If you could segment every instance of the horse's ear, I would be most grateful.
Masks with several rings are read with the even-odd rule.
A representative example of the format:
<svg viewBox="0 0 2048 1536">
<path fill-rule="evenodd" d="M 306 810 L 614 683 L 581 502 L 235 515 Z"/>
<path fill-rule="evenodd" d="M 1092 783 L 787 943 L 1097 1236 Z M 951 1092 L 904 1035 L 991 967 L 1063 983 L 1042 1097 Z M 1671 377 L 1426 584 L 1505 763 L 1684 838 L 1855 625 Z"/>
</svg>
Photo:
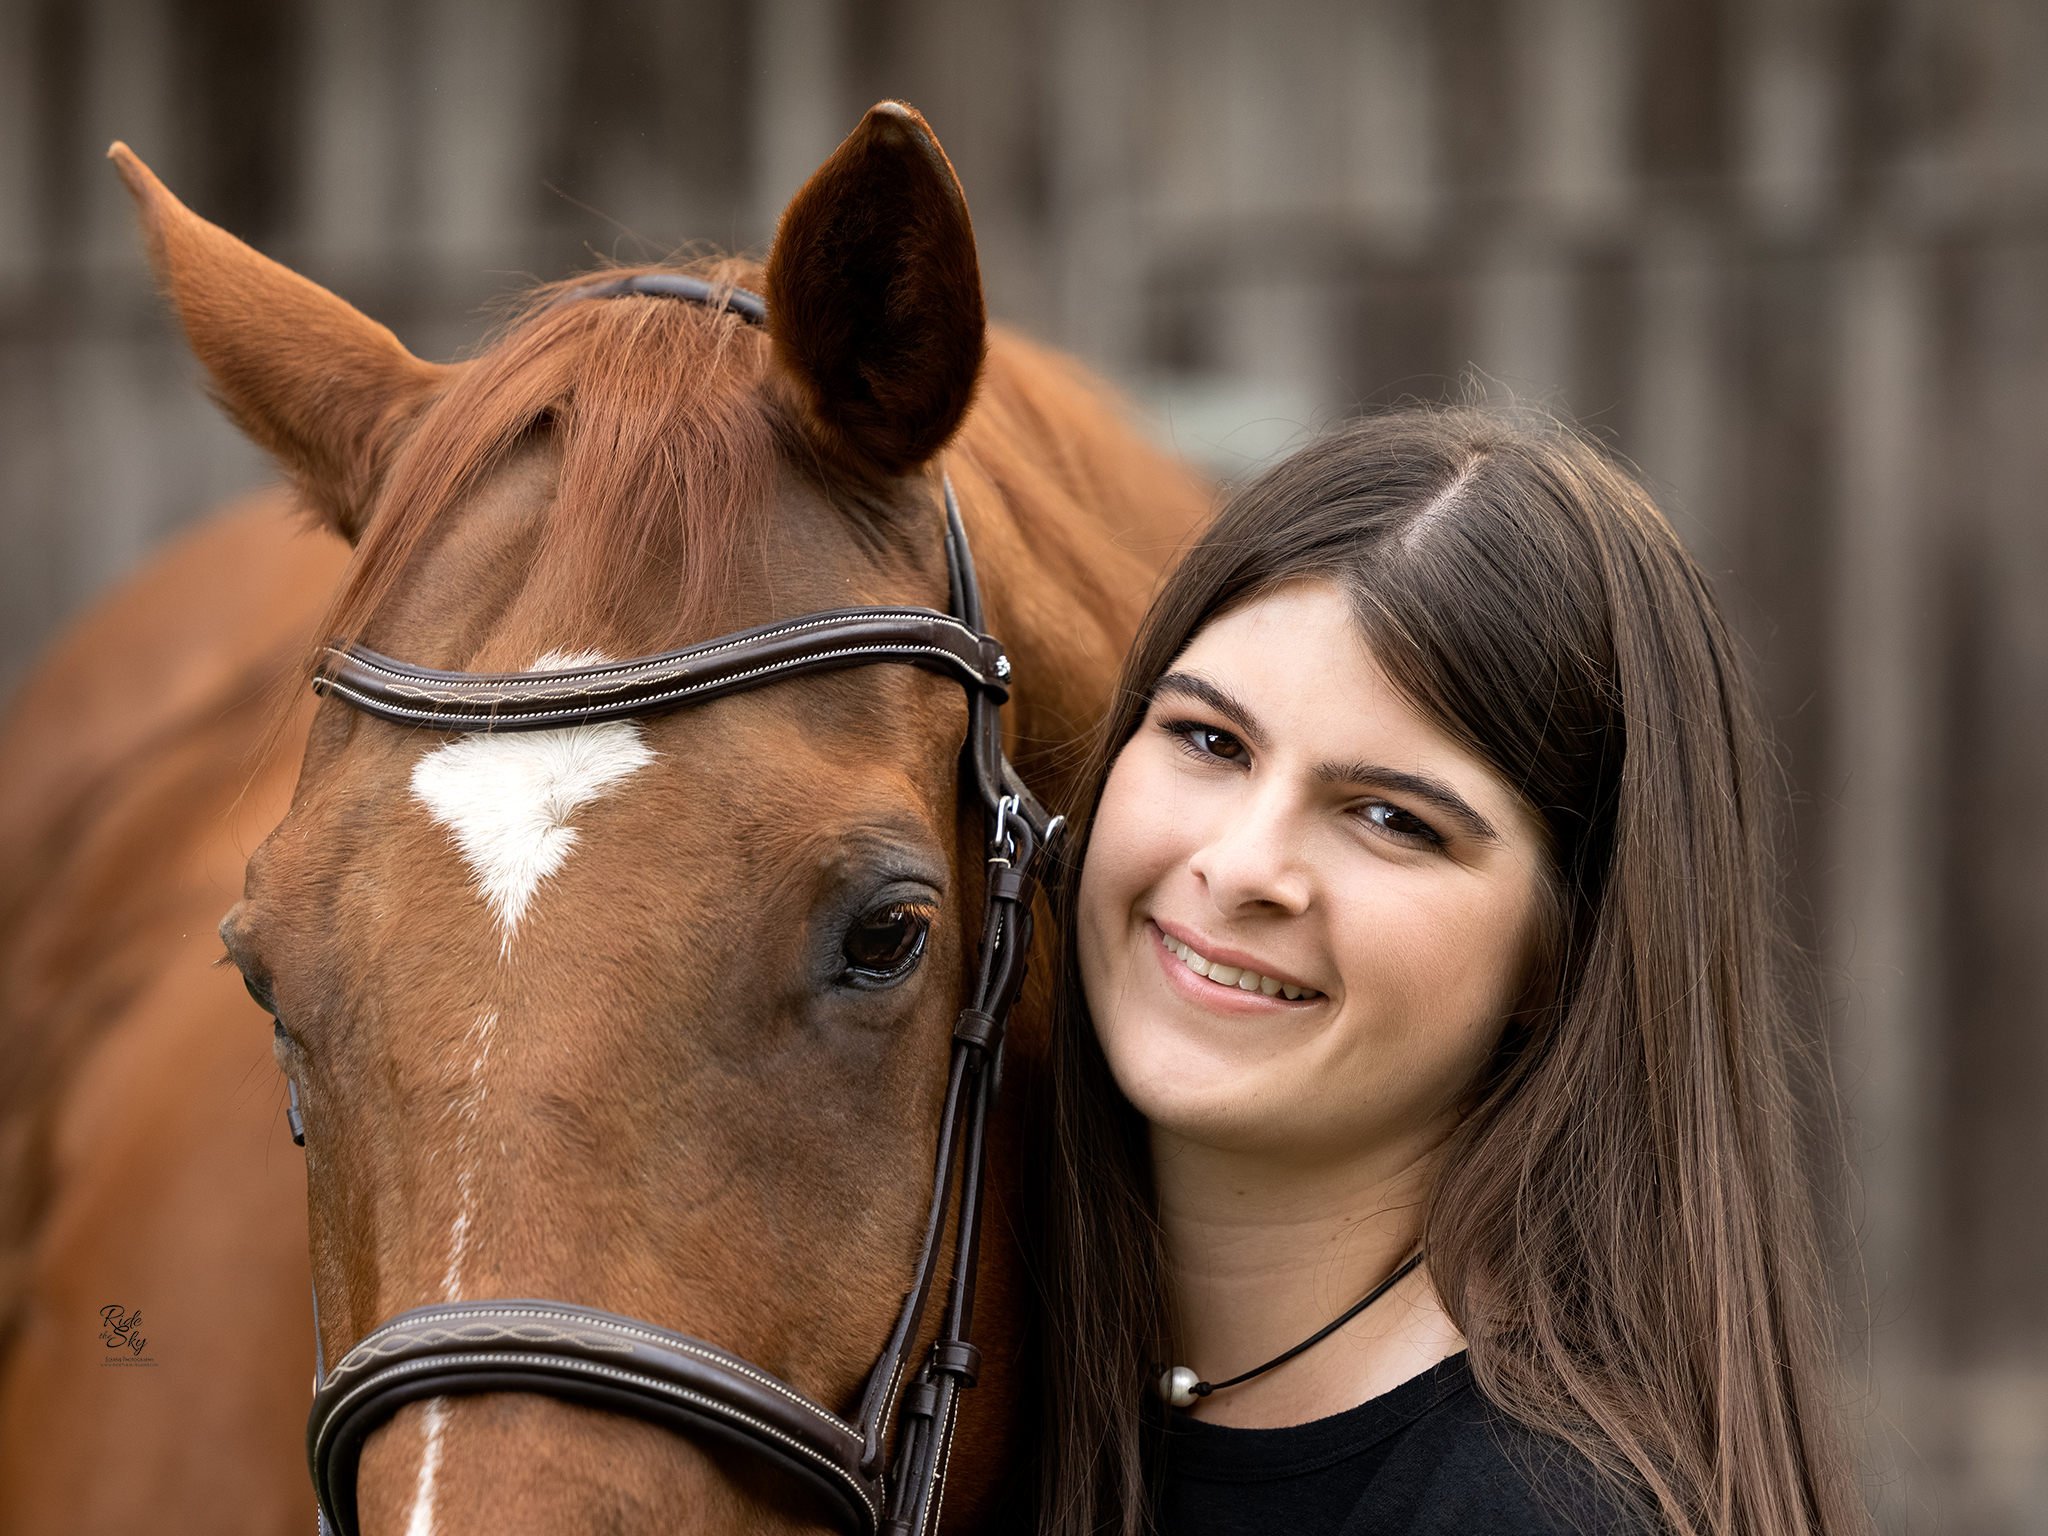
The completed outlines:
<svg viewBox="0 0 2048 1536">
<path fill-rule="evenodd" d="M 967 412 L 985 352 L 985 309 L 972 229 L 965 199 L 949 161 L 922 116 L 904 104 L 887 101 L 876 106 L 796 195 L 781 219 L 766 273 L 769 322 L 778 371 L 795 389 L 807 428 L 828 455 L 898 475 L 928 460 L 945 444 Z"/>
<path fill-rule="evenodd" d="M 193 350 L 211 376 L 216 397 L 238 425 L 293 473 L 314 509 L 351 542 L 359 535 L 396 439 L 451 370 L 413 358 L 390 332 L 339 298 L 264 256 L 184 207 L 123 143 L 115 142 L 108 154 L 134 199 L 157 278 L 174 302 Z"/>
</svg>

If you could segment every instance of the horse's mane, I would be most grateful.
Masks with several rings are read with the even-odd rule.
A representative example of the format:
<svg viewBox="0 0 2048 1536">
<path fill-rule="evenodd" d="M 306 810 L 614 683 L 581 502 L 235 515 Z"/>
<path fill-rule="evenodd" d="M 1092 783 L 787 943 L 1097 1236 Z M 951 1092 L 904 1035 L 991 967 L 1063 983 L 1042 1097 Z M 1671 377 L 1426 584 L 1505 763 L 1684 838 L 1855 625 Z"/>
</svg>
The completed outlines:
<svg viewBox="0 0 2048 1536">
<path fill-rule="evenodd" d="M 767 502 L 775 473 L 776 415 L 759 386 L 768 350 L 745 335 L 746 323 L 730 312 L 660 297 L 631 297 L 558 305 L 560 297 L 591 276 L 536 287 L 524 297 L 494 345 L 462 367 L 451 387 L 412 425 L 322 634 L 359 635 L 436 522 L 533 433 L 553 428 L 562 456 L 555 508 L 534 559 L 583 582 L 577 605 L 601 618 L 615 611 L 627 591 L 626 576 L 657 562 L 675 570 L 678 598 L 672 628 L 681 633 L 709 604 Z M 759 285 L 759 267 L 728 258 L 695 263 L 687 270 L 723 285 Z"/>
</svg>

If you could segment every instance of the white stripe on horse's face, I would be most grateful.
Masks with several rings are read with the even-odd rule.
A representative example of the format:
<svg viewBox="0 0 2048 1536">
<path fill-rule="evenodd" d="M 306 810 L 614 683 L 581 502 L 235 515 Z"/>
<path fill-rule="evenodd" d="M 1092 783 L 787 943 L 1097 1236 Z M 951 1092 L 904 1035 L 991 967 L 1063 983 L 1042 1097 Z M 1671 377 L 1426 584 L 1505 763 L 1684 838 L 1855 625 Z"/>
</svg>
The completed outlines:
<svg viewBox="0 0 2048 1536">
<path fill-rule="evenodd" d="M 415 1496 L 404 1536 L 434 1536 L 435 1479 L 441 1454 L 442 1439 L 447 1420 L 448 1399 L 438 1397 L 427 1400 L 424 1418 L 425 1438 L 421 1465 L 416 1484 Z"/>
<path fill-rule="evenodd" d="M 655 758 L 635 721 L 614 721 L 546 731 L 468 734 L 420 758 L 411 777 L 412 793 L 450 833 L 497 919 L 507 947 L 537 886 L 561 867 L 578 839 L 571 814 Z M 567 656 L 551 653 L 533 664 L 533 671 L 556 671 L 607 660 L 598 654 Z"/>
</svg>

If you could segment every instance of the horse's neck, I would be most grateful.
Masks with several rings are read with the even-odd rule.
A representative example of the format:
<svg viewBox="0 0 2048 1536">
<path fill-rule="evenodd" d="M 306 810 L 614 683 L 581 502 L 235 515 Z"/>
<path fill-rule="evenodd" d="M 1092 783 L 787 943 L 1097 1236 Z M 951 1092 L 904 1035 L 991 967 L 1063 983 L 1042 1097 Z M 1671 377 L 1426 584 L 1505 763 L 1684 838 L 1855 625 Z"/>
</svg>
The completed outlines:
<svg viewBox="0 0 2048 1536">
<path fill-rule="evenodd" d="M 1069 361 L 997 329 L 993 338 L 977 404 L 946 462 L 960 495 L 980 570 L 991 630 L 1003 640 L 1017 667 L 1018 689 L 1006 724 L 1018 768 L 1057 809 L 1064 809 L 1081 756 L 1071 748 L 1103 715 L 1119 667 L 1164 569 L 1209 511 L 1208 486 L 1146 443 L 1125 423 L 1116 400 Z"/>
</svg>

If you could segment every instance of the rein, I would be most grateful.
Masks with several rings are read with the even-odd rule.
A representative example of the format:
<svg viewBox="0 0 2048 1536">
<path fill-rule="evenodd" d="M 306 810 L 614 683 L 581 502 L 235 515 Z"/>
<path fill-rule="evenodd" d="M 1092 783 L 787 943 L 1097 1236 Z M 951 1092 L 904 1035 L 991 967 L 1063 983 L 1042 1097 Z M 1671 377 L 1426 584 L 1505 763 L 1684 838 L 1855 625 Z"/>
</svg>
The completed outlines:
<svg viewBox="0 0 2048 1536">
<path fill-rule="evenodd" d="M 356 1536 L 356 1473 L 366 1438 L 408 1403 L 435 1396 L 528 1391 L 642 1419 L 704 1441 L 760 1453 L 824 1494 L 844 1530 L 863 1536 L 926 1536 L 937 1524 L 961 1390 L 975 1385 L 981 1356 L 971 1341 L 988 1123 L 998 1098 L 1006 1023 L 1025 976 L 1037 867 L 1064 824 L 1040 806 L 1001 751 L 999 712 L 1012 668 L 999 643 L 986 634 L 973 560 L 950 481 L 944 483 L 950 612 L 890 606 L 836 610 L 787 619 L 659 655 L 550 673 L 462 674 L 419 669 L 348 642 L 331 642 L 312 686 L 363 712 L 402 726 L 448 731 L 533 731 L 664 712 L 807 673 L 886 663 L 918 665 L 962 684 L 971 716 L 962 761 L 984 809 L 988 851 L 983 933 L 971 992 L 954 1025 L 926 1226 L 902 1307 L 849 1419 L 719 1346 L 636 1319 L 546 1299 L 476 1300 L 411 1309 L 374 1328 L 332 1367 L 319 1363 L 306 1440 L 323 1536 Z M 677 274 L 652 274 L 578 288 L 556 302 L 635 293 L 673 297 L 731 311 L 752 325 L 767 323 L 760 297 Z M 912 1360 L 937 1275 L 956 1175 L 960 1201 L 943 1320 L 921 1363 Z"/>
</svg>

